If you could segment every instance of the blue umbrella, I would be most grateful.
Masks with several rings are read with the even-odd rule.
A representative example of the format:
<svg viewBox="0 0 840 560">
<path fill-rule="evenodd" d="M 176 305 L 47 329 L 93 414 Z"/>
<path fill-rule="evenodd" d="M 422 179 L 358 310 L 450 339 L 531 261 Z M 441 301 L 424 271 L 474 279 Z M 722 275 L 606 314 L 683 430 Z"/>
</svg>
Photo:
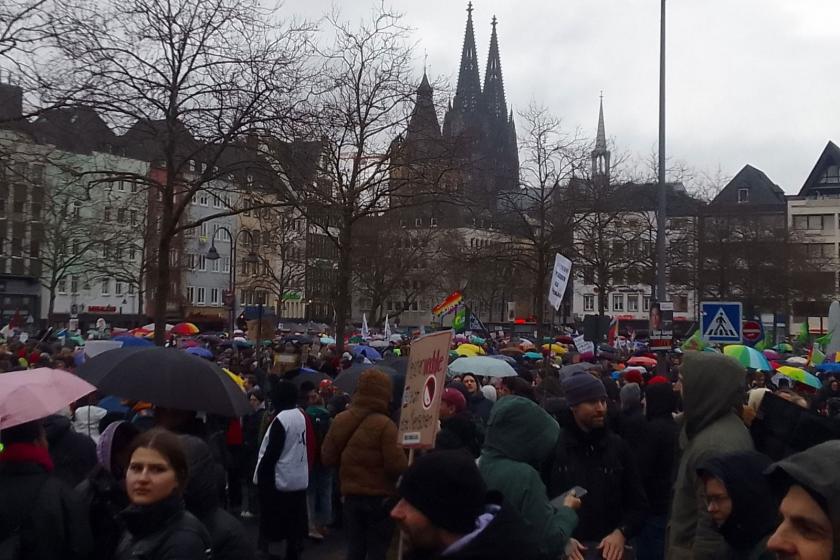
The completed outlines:
<svg viewBox="0 0 840 560">
<path fill-rule="evenodd" d="M 526 359 L 533 360 L 539 360 L 543 359 L 543 355 L 539 353 L 535 352 L 526 352 L 523 357 Z"/>
<path fill-rule="evenodd" d="M 819 372 L 832 373 L 840 373 L 840 363 L 823 363 L 816 366 L 816 370 Z"/>
<path fill-rule="evenodd" d="M 110 412 L 126 413 L 130 410 L 129 407 L 124 404 L 123 403 L 121 398 L 114 396 L 107 396 L 99 401 L 96 405 Z"/>
<path fill-rule="evenodd" d="M 372 361 L 379 361 L 383 359 L 382 355 L 375 349 L 369 346 L 360 345 L 355 347 L 351 350 L 352 355 L 356 357 L 361 356 L 366 358 Z"/>
<path fill-rule="evenodd" d="M 200 347 L 192 347 L 185 349 L 186 352 L 197 356 L 202 358 L 209 359 L 213 359 L 213 352 L 206 348 Z"/>
<path fill-rule="evenodd" d="M 143 338 L 130 335 L 123 335 L 112 338 L 113 340 L 122 342 L 124 347 L 149 347 L 154 346 L 154 343 L 150 340 Z"/>
</svg>

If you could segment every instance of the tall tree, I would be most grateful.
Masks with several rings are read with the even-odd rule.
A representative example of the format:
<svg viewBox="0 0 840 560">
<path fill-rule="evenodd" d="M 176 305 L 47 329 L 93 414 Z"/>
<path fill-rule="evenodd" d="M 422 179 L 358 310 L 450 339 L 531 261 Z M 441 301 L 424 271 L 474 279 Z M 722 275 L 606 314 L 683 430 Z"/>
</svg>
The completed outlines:
<svg viewBox="0 0 840 560">
<path fill-rule="evenodd" d="M 248 188 L 244 177 L 255 164 L 250 151 L 233 149 L 252 130 L 267 127 L 269 121 L 279 134 L 292 113 L 307 57 L 306 28 L 281 24 L 255 0 L 110 0 L 95 3 L 79 0 L 62 3 L 53 21 L 54 47 L 60 58 L 53 63 L 63 77 L 58 87 L 45 93 L 46 100 L 59 98 L 96 109 L 114 124 L 128 129 L 126 151 L 153 164 L 160 172 L 133 179 L 143 183 L 159 204 L 153 280 L 155 333 L 156 343 L 163 343 L 166 308 L 171 284 L 170 248 L 177 235 L 204 222 L 246 210 L 229 207 L 199 220 L 189 219 L 188 205 L 200 191 Z"/>
</svg>

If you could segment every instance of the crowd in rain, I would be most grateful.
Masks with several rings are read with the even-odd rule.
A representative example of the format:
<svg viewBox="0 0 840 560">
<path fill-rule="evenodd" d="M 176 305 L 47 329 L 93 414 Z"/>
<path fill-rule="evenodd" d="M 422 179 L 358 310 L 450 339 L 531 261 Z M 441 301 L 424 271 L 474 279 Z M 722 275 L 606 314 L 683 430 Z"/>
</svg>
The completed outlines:
<svg viewBox="0 0 840 560">
<path fill-rule="evenodd" d="M 425 559 L 741 559 L 792 558 L 826 560 L 840 557 L 840 369 L 810 370 L 813 379 L 782 373 L 785 363 L 801 365 L 803 349 L 783 347 L 771 369 L 755 369 L 747 359 L 714 349 L 650 353 L 642 345 L 596 346 L 592 352 L 578 353 L 570 335 L 534 342 L 502 333 L 453 341 L 433 446 L 410 452 L 399 445 L 398 428 L 412 335 L 349 340 L 341 349 L 327 335 L 288 334 L 256 345 L 241 337 L 193 335 L 171 340 L 167 348 L 141 344 L 86 354 L 85 343 L 50 336 L 6 339 L 0 347 L 0 559 L 102 559 L 227 560 L 320 558 L 329 542 L 338 543 L 346 560 Z"/>
</svg>

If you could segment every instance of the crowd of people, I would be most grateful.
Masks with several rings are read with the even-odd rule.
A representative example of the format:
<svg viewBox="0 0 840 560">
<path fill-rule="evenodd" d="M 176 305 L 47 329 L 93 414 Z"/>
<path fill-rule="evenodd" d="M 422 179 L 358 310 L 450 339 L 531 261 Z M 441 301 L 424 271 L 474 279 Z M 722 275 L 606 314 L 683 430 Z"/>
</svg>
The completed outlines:
<svg viewBox="0 0 840 560">
<path fill-rule="evenodd" d="M 375 353 L 355 351 L 340 354 L 301 337 L 266 348 L 238 348 L 218 340 L 200 341 L 212 358 L 238 378 L 252 408 L 248 415 L 232 419 L 94 393 L 54 415 L 0 430 L 0 559 L 230 559 L 319 557 L 318 542 L 341 535 L 348 560 L 385 560 L 403 549 L 407 558 L 633 559 L 792 558 L 819 560 L 840 557 L 840 474 L 840 432 L 832 405 L 840 396 L 840 381 L 828 375 L 820 392 L 755 371 L 718 352 L 671 352 L 666 363 L 628 369 L 628 351 L 600 347 L 591 358 L 568 349 L 556 361 L 548 350 L 541 359 L 525 359 L 516 339 L 488 338 L 477 343 L 482 353 L 507 357 L 517 375 L 494 379 L 479 371 L 449 376 L 440 398 L 439 426 L 433 447 L 410 455 L 398 443 L 399 403 L 411 341 L 394 341 Z M 10 341 L 0 347 L 0 373 L 43 367 L 73 371 L 80 366 L 80 352 L 52 340 Z M 296 356 L 293 367 L 274 368 L 281 354 Z M 359 374 L 351 392 L 342 389 L 342 375 Z M 246 528 L 252 518 L 259 529 L 255 540 Z"/>
</svg>

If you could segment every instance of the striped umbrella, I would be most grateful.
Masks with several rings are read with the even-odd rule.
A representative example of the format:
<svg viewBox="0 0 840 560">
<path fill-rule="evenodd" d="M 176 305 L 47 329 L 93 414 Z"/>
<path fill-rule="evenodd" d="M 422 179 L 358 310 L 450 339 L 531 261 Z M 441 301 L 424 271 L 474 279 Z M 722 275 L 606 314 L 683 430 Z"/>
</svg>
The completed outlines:
<svg viewBox="0 0 840 560">
<path fill-rule="evenodd" d="M 751 347 L 743 345 L 729 345 L 724 347 L 723 353 L 736 359 L 746 368 L 750 368 L 755 370 L 768 372 L 773 370 L 769 362 L 765 356 L 760 352 Z"/>
<path fill-rule="evenodd" d="M 789 366 L 779 366 L 777 369 L 778 373 L 793 380 L 816 389 L 820 389 L 823 385 L 816 376 L 802 369 Z"/>
</svg>

